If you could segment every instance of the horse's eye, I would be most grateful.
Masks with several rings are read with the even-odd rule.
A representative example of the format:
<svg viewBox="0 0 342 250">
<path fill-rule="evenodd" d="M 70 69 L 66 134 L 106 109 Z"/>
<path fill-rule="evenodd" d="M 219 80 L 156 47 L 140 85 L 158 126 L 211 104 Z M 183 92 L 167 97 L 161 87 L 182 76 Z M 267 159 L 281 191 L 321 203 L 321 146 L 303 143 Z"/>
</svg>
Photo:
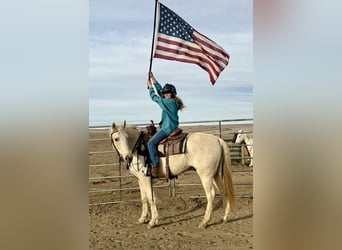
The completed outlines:
<svg viewBox="0 0 342 250">
<path fill-rule="evenodd" d="M 119 138 L 116 138 L 113 140 L 118 141 L 119 141 Z"/>
</svg>

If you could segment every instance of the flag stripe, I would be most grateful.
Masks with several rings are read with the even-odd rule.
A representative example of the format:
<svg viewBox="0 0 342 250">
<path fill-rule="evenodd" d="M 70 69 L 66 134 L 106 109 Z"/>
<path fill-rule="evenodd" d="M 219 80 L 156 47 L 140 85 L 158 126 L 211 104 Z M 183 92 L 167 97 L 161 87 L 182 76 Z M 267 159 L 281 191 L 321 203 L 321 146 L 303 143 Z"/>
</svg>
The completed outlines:
<svg viewBox="0 0 342 250">
<path fill-rule="evenodd" d="M 212 68 L 207 64 L 199 60 L 189 59 L 188 57 L 184 57 L 180 56 L 178 57 L 173 54 L 167 53 L 166 52 L 157 55 L 156 58 L 164 59 L 168 60 L 172 60 L 182 62 L 190 63 L 195 64 L 199 66 L 206 71 L 207 71 L 210 77 L 211 82 L 215 82 L 217 78 L 217 73 L 212 72 Z"/>
<path fill-rule="evenodd" d="M 158 58 L 170 60 L 174 60 L 176 61 L 189 63 L 196 64 L 209 73 L 211 81 L 217 79 L 218 72 L 207 62 L 202 59 L 204 58 L 194 57 L 190 57 L 186 55 L 179 54 L 177 55 L 174 53 L 166 51 L 160 51 L 160 53 L 156 54 L 155 58 Z"/>
<path fill-rule="evenodd" d="M 154 56 L 156 58 L 160 58 L 169 60 L 173 60 L 183 62 L 187 62 L 197 64 L 202 68 L 206 70 L 212 77 L 216 79 L 219 74 L 221 70 L 219 66 L 213 61 L 204 54 L 197 47 L 190 43 L 180 39 L 173 37 L 169 43 L 163 42 L 159 42 L 156 48 Z M 175 40 L 179 40 L 178 42 Z"/>
<path fill-rule="evenodd" d="M 183 52 L 179 50 L 173 50 L 168 47 L 168 48 L 163 47 L 159 45 L 157 45 L 154 57 L 163 59 L 179 61 L 180 62 L 186 62 L 196 64 L 198 65 L 209 73 L 211 80 L 213 84 L 217 78 L 219 73 L 218 72 L 215 68 L 218 66 L 209 63 L 212 61 L 207 60 L 205 61 L 203 57 L 197 56 L 193 56 L 189 53 L 189 49 L 188 52 Z"/>
<path fill-rule="evenodd" d="M 220 57 L 224 59 L 229 59 L 229 54 L 223 50 L 223 48 L 218 45 L 204 35 L 196 31 L 193 32 L 193 37 L 197 39 L 197 43 L 200 44 L 200 43 L 214 51 L 213 53 Z"/>
<path fill-rule="evenodd" d="M 159 34 L 157 40 L 159 45 L 160 44 L 164 44 L 165 47 L 169 46 L 172 47 L 176 47 L 181 48 L 185 50 L 191 50 L 198 53 L 202 53 L 202 51 L 198 45 L 194 43 L 188 42 L 178 38 L 173 37 L 169 37 L 165 35 L 161 34 Z"/>
<path fill-rule="evenodd" d="M 213 83 L 214 84 L 218 77 L 218 74 L 212 72 L 212 68 L 207 65 L 193 60 L 185 59 L 184 57 L 180 58 L 175 57 L 174 55 L 158 54 L 155 58 L 165 59 L 168 60 L 172 60 L 182 62 L 195 64 L 199 66 L 203 69 L 208 72 L 211 83 Z"/>
<path fill-rule="evenodd" d="M 218 74 L 221 70 L 221 66 L 217 65 L 215 61 L 211 60 L 207 55 L 203 54 L 203 52 L 196 44 L 184 41 L 184 40 L 176 38 L 172 38 L 172 41 L 159 37 L 158 36 L 158 41 L 157 50 L 172 52 L 176 54 L 181 54 L 186 55 L 190 57 L 198 58 L 202 58 L 215 69 L 215 70 Z M 184 54 L 184 52 L 187 52 L 187 54 Z M 163 36 L 162 34 L 159 36 Z M 158 51 L 155 52 L 158 53 Z"/>
<path fill-rule="evenodd" d="M 220 66 L 222 71 L 225 68 L 229 61 L 229 55 L 221 48 L 218 45 L 214 44 L 209 40 L 201 34 L 195 31 L 194 30 L 193 36 L 196 44 L 198 44 L 212 59 L 217 61 L 217 62 Z"/>
</svg>

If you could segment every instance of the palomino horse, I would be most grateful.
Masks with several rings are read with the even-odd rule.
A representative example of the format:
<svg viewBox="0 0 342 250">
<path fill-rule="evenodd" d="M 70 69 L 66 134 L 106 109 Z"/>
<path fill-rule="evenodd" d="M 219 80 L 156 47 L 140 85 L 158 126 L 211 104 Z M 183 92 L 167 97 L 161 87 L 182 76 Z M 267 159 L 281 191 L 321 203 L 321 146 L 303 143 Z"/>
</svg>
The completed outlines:
<svg viewBox="0 0 342 250">
<path fill-rule="evenodd" d="M 231 165 L 229 149 L 223 140 L 213 135 L 202 133 L 189 133 L 185 154 L 173 155 L 169 156 L 169 162 L 170 172 L 175 176 L 180 174 L 193 166 L 199 176 L 205 191 L 207 199 L 207 207 L 202 221 L 198 226 L 204 228 L 208 225 L 213 208 L 215 195 L 215 187 L 220 191 L 223 201 L 224 211 L 223 222 L 227 222 L 230 208 L 235 206 L 235 196 L 230 169 Z M 144 160 L 144 156 L 138 153 L 137 146 L 141 133 L 137 127 L 123 125 L 118 127 L 113 123 L 110 134 L 113 146 L 118 152 L 120 156 L 126 163 L 130 170 L 138 179 L 140 189 L 142 205 L 142 214 L 138 221 L 139 224 L 148 222 L 149 209 L 148 204 L 150 205 L 151 213 L 151 218 L 148 224 L 149 228 L 158 224 L 158 213 L 155 202 L 154 197 L 151 177 L 144 174 L 146 170 Z M 165 175 L 165 157 L 161 157 L 159 166 Z"/>
<path fill-rule="evenodd" d="M 252 167 L 253 165 L 253 134 L 242 130 L 239 130 L 237 134 L 236 135 L 236 139 L 234 143 L 241 144 L 239 143 L 245 142 L 246 146 L 247 147 L 250 158 L 250 162 L 249 166 Z"/>
</svg>

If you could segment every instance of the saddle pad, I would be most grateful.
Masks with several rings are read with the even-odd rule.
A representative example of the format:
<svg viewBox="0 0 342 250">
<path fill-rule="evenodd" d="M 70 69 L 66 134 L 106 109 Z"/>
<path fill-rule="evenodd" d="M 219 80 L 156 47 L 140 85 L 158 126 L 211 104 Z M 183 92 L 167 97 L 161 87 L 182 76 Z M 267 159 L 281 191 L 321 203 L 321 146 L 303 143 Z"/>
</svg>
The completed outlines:
<svg viewBox="0 0 342 250">
<path fill-rule="evenodd" d="M 166 152 L 170 155 L 180 154 L 185 153 L 187 137 L 188 133 L 182 133 L 180 134 L 172 137 L 168 137 L 166 141 L 158 145 L 158 151 L 160 156 L 163 157 L 166 155 Z"/>
</svg>

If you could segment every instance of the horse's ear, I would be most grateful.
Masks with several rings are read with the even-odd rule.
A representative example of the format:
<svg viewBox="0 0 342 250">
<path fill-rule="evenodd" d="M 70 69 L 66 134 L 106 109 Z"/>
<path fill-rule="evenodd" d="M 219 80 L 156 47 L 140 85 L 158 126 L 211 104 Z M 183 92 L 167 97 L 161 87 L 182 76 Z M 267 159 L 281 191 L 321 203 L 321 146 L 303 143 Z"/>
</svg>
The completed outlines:
<svg viewBox="0 0 342 250">
<path fill-rule="evenodd" d="M 112 124 L 112 129 L 115 129 L 116 126 L 114 122 Z"/>
<path fill-rule="evenodd" d="M 127 127 L 126 126 L 126 120 L 124 120 L 123 124 L 123 128 Z"/>
</svg>

